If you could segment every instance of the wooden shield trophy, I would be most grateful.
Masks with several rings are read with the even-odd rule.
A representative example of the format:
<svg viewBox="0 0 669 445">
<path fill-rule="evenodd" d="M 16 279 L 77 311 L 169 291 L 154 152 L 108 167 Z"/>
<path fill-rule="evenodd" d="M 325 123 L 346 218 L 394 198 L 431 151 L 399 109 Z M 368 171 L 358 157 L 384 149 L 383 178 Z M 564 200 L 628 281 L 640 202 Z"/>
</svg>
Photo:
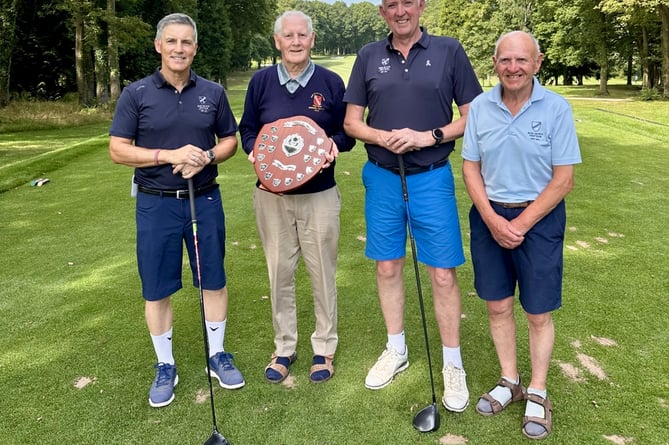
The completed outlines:
<svg viewBox="0 0 669 445">
<path fill-rule="evenodd" d="M 288 118 L 283 118 L 264 125 L 257 137 L 253 150 L 255 160 L 255 171 L 262 185 L 271 192 L 282 193 L 293 190 L 305 184 L 320 172 L 326 162 L 325 155 L 332 150 L 332 142 L 321 128 L 311 118 L 304 116 L 295 116 Z"/>
</svg>

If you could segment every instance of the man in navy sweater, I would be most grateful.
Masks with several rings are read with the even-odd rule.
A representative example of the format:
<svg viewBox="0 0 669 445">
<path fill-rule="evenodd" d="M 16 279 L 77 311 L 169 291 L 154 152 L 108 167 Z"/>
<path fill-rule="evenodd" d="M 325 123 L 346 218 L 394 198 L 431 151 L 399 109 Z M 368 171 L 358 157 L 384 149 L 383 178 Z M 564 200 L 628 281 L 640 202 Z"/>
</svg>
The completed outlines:
<svg viewBox="0 0 669 445">
<path fill-rule="evenodd" d="M 278 119 L 301 115 L 313 119 L 333 141 L 332 151 L 326 158 L 328 167 L 299 188 L 282 194 L 271 193 L 258 183 L 253 197 L 258 231 L 264 248 L 270 281 L 275 350 L 265 372 L 266 380 L 278 384 L 288 376 L 290 365 L 296 360 L 297 326 L 295 274 L 301 253 L 312 282 L 316 326 L 311 336 L 313 359 L 308 378 L 313 382 L 325 382 L 334 374 L 333 361 L 338 342 L 337 325 L 337 294 L 335 282 L 339 232 L 340 195 L 334 177 L 335 159 L 340 151 L 350 151 L 356 142 L 343 132 L 345 106 L 342 100 L 345 89 L 343 80 L 335 73 L 314 64 L 309 57 L 315 38 L 310 17 L 299 11 L 287 11 L 276 20 L 274 27 L 275 46 L 281 53 L 281 63 L 261 70 L 253 75 L 248 86 L 243 115 L 239 126 L 244 151 L 249 154 L 249 161 L 256 162 L 252 152 L 257 137 L 263 126 Z"/>
</svg>

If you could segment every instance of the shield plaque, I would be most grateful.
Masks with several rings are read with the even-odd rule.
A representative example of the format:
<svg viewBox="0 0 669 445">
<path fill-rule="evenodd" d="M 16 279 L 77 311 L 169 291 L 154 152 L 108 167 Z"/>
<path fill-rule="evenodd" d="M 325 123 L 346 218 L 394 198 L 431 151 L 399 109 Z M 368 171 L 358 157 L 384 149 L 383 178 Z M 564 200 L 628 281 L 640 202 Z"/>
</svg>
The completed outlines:
<svg viewBox="0 0 669 445">
<path fill-rule="evenodd" d="M 325 155 L 331 151 L 332 142 L 321 128 L 311 118 L 304 116 L 296 116 L 280 119 L 264 125 L 257 137 L 253 150 L 255 160 L 255 171 L 262 185 L 271 192 L 282 193 L 293 190 L 305 184 L 321 171 L 326 162 Z"/>
</svg>

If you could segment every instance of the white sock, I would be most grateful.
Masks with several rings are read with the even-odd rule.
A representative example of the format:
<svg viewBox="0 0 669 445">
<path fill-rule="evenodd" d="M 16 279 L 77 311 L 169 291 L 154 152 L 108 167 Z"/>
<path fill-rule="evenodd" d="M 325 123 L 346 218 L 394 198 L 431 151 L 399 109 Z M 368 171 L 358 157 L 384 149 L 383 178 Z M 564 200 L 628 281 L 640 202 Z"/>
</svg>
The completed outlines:
<svg viewBox="0 0 669 445">
<path fill-rule="evenodd" d="M 227 319 L 220 322 L 213 322 L 205 321 L 208 338 L 209 348 L 209 356 L 211 357 L 220 352 L 224 351 L 224 341 L 226 326 Z"/>
<path fill-rule="evenodd" d="M 504 407 L 512 397 L 511 389 L 501 386 L 495 386 L 496 387 L 492 390 L 488 393 Z M 519 383 L 518 378 L 515 380 L 505 376 L 501 377 L 510 383 L 515 385 Z"/>
<path fill-rule="evenodd" d="M 543 406 L 529 400 L 528 400 L 526 405 L 525 416 L 532 417 L 545 418 L 545 411 Z M 547 390 L 540 390 L 533 388 L 528 388 L 528 394 L 534 394 L 539 396 L 545 399 L 547 396 Z"/>
<path fill-rule="evenodd" d="M 175 361 L 172 351 L 172 338 L 173 328 L 171 328 L 163 334 L 155 336 L 151 334 L 151 337 L 158 362 L 174 365 Z"/>
<path fill-rule="evenodd" d="M 401 355 L 405 355 L 406 351 L 405 333 L 406 332 L 402 331 L 398 334 L 388 334 L 388 342 L 393 349 Z"/>
<path fill-rule="evenodd" d="M 450 362 L 455 368 L 463 369 L 463 365 L 461 356 L 460 347 L 453 348 L 447 347 L 442 345 L 442 351 L 444 368 L 446 368 Z"/>
</svg>

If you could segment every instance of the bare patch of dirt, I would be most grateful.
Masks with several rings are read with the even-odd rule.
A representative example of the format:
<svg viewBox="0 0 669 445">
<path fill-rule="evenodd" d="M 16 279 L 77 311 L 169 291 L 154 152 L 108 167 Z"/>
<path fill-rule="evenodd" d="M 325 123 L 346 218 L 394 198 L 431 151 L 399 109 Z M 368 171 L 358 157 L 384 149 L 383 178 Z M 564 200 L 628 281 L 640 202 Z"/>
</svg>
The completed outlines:
<svg viewBox="0 0 669 445">
<path fill-rule="evenodd" d="M 612 435 L 608 436 L 603 434 L 603 438 L 617 445 L 624 445 L 626 444 L 635 442 L 636 441 L 632 438 L 627 438 L 620 436 L 616 435 Z"/>
<path fill-rule="evenodd" d="M 608 378 L 605 371 L 604 371 L 595 358 L 584 354 L 577 354 L 577 358 L 583 367 L 589 372 L 600 380 L 607 380 Z"/>
<path fill-rule="evenodd" d="M 466 444 L 468 441 L 468 439 L 462 436 L 452 435 L 453 434 L 448 434 L 440 438 L 438 443 L 441 445 L 457 445 Z"/>
<path fill-rule="evenodd" d="M 601 243 L 605 243 L 604 244 L 608 243 L 608 239 L 601 237 L 595 237 L 595 240 Z"/>
<path fill-rule="evenodd" d="M 614 238 L 624 238 L 625 236 L 626 235 L 614 232 L 608 232 L 608 236 Z"/>
<path fill-rule="evenodd" d="M 576 232 L 577 230 L 577 228 L 573 226 L 572 226 L 568 228 L 568 231 L 572 232 Z"/>
<path fill-rule="evenodd" d="M 577 240 L 576 243 L 577 245 L 583 248 L 589 248 L 590 246 L 590 244 L 584 241 Z"/>
<path fill-rule="evenodd" d="M 571 346 L 576 349 L 579 349 L 581 346 L 582 345 L 580 340 L 575 340 L 571 342 Z"/>
<path fill-rule="evenodd" d="M 575 251 L 578 250 L 577 247 L 569 245 L 566 246 L 567 249 Z"/>
<path fill-rule="evenodd" d="M 584 377 L 582 375 L 582 370 L 569 363 L 557 362 L 557 363 L 561 370 L 563 374 L 573 382 L 576 383 L 581 383 L 585 381 Z"/>
<path fill-rule="evenodd" d="M 362 235 L 360 235 L 356 237 L 357 240 L 362 242 L 366 242 L 366 237 Z"/>
<path fill-rule="evenodd" d="M 608 338 L 592 336 L 591 334 L 591 339 L 603 346 L 616 346 L 618 345 L 616 341 Z"/>
<path fill-rule="evenodd" d="M 198 404 L 203 404 L 208 401 L 209 397 L 209 392 L 202 389 L 199 389 L 196 394 L 195 397 L 195 403 Z"/>
<path fill-rule="evenodd" d="M 284 386 L 289 389 L 294 389 L 296 386 L 296 379 L 293 375 L 289 375 L 280 383 Z"/>
<path fill-rule="evenodd" d="M 77 389 L 82 389 L 91 384 L 93 384 L 97 383 L 97 378 L 95 377 L 92 378 L 84 376 L 83 376 L 76 378 L 74 382 L 74 387 Z"/>
<path fill-rule="evenodd" d="M 661 407 L 666 409 L 669 408 L 669 404 L 666 399 L 661 398 L 658 400 Z"/>
</svg>

